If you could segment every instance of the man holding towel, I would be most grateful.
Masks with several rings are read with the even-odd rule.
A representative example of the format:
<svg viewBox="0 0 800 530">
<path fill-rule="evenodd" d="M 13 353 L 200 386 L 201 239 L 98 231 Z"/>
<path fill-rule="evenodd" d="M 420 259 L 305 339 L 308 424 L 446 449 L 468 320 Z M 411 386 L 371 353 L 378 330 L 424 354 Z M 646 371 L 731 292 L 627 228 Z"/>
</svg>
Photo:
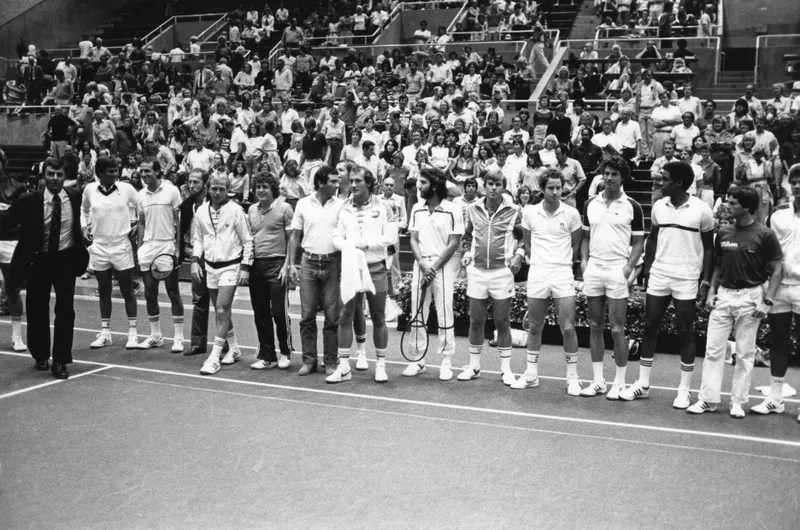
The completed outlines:
<svg viewBox="0 0 800 530">
<path fill-rule="evenodd" d="M 373 337 L 377 359 L 375 381 L 382 383 L 388 380 L 385 365 L 385 354 L 388 342 L 388 332 L 385 320 L 385 309 L 388 281 L 386 262 L 390 245 L 398 245 L 397 220 L 391 209 L 374 194 L 377 182 L 374 174 L 366 168 L 357 167 L 350 174 L 351 196 L 346 200 L 339 214 L 337 225 L 333 235 L 333 246 L 342 252 L 342 269 L 340 293 L 343 305 L 339 316 L 338 331 L 338 350 L 339 364 L 336 370 L 326 378 L 326 383 L 338 383 L 350 380 L 352 376 L 349 359 L 353 338 L 353 324 L 359 292 L 365 292 L 373 325 Z"/>
</svg>

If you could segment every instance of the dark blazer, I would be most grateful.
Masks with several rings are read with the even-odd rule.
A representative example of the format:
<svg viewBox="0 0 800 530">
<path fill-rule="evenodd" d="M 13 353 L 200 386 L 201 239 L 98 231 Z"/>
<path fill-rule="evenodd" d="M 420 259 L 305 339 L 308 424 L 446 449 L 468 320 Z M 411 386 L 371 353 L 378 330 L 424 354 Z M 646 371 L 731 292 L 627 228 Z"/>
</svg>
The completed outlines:
<svg viewBox="0 0 800 530">
<path fill-rule="evenodd" d="M 181 262 L 187 257 L 185 251 L 186 243 L 191 244 L 191 241 L 185 241 L 185 237 L 192 224 L 195 213 L 194 205 L 195 199 L 190 196 L 183 201 L 179 207 L 180 217 L 180 235 L 179 233 L 180 240 L 179 259 Z M 207 195 L 202 204 L 205 204 L 208 199 Z"/>
<path fill-rule="evenodd" d="M 43 213 L 44 191 L 40 190 L 22 195 L 3 216 L 1 220 L 3 228 L 19 227 L 19 240 L 11 262 L 8 281 L 8 289 L 18 289 L 24 284 L 33 261 L 43 245 L 44 233 L 44 222 Z M 81 202 L 82 198 L 81 193 L 72 188 L 64 188 L 71 205 L 73 234 L 75 245 L 66 251 L 63 266 L 69 267 L 76 276 L 82 275 L 86 270 L 89 260 L 89 253 L 84 245 L 80 223 Z"/>
</svg>

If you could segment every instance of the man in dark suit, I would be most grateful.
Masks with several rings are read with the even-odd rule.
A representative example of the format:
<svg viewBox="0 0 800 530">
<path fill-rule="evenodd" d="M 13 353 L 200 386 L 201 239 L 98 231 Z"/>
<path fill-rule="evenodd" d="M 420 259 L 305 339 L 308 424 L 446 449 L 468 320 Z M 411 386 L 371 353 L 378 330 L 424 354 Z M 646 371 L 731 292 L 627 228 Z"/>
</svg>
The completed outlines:
<svg viewBox="0 0 800 530">
<path fill-rule="evenodd" d="M 42 371 L 48 370 L 51 346 L 49 311 L 51 289 L 55 288 L 55 322 L 52 352 L 53 362 L 51 373 L 58 379 L 68 379 L 67 364 L 72 363 L 72 348 L 75 316 L 74 297 L 76 277 L 84 273 L 88 264 L 89 256 L 83 240 L 79 218 L 82 197 L 77 190 L 63 187 L 66 176 L 63 162 L 49 157 L 42 166 L 46 189 L 22 195 L 1 219 L 5 228 L 20 226 L 19 241 L 11 261 L 8 283 L 10 292 L 27 283 L 27 334 L 29 350 L 36 362 L 36 369 Z"/>
</svg>

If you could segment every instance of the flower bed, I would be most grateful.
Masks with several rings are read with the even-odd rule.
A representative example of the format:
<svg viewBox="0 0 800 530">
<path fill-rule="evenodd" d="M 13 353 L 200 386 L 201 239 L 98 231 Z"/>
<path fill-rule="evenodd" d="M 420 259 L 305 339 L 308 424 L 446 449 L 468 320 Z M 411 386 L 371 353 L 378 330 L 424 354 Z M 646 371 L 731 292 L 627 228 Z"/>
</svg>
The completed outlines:
<svg viewBox="0 0 800 530">
<path fill-rule="evenodd" d="M 630 339 L 641 340 L 645 320 L 645 297 L 643 293 L 632 295 L 629 300 L 626 324 L 626 331 Z M 453 309 L 456 321 L 455 330 L 461 336 L 464 330 L 468 330 L 469 314 L 469 299 L 466 293 L 466 279 L 455 280 Z M 678 353 L 677 347 L 678 343 L 674 309 L 671 304 L 662 322 L 659 337 L 660 351 Z M 402 312 L 397 325 L 402 329 L 403 323 L 409 320 L 411 313 L 411 291 L 410 287 L 412 275 L 409 273 L 404 275 L 398 290 L 397 302 Z M 525 283 L 517 283 L 511 310 L 512 327 L 521 328 L 527 306 L 526 287 Z M 575 324 L 580 336 L 587 336 L 589 321 L 586 297 L 581 291 L 576 291 L 576 320 Z M 698 341 L 698 355 L 704 352 L 709 312 L 703 303 L 697 303 L 696 337 Z M 770 346 L 770 335 L 767 320 L 764 319 L 759 329 L 756 345 L 767 351 Z M 557 327 L 557 318 L 552 300 L 545 324 L 549 327 Z M 797 333 L 793 333 L 790 357 L 790 364 L 797 365 L 799 360 L 796 354 L 796 337 Z M 435 329 L 435 318 L 428 328 Z M 544 338 L 552 337 L 553 333 L 546 333 Z"/>
</svg>

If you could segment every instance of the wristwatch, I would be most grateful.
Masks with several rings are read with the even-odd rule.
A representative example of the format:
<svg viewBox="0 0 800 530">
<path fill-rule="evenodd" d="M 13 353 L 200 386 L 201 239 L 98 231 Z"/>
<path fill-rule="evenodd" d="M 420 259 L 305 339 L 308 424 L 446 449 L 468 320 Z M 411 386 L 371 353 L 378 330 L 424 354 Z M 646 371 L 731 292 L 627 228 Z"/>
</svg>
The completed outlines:
<svg viewBox="0 0 800 530">
<path fill-rule="evenodd" d="M 770 307 L 772 307 L 774 304 L 773 300 L 766 298 L 763 299 L 764 304 Z"/>
</svg>

